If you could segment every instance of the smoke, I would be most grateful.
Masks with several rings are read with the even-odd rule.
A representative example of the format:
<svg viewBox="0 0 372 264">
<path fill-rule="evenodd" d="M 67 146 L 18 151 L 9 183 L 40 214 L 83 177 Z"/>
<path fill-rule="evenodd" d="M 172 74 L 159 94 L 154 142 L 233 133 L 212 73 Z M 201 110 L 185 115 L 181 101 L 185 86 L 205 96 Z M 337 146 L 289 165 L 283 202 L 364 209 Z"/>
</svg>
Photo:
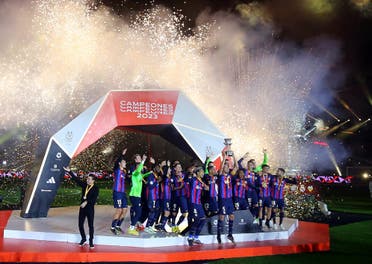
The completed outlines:
<svg viewBox="0 0 372 264">
<path fill-rule="evenodd" d="M 252 157 L 260 158 L 262 148 L 269 148 L 270 161 L 273 165 L 302 167 L 307 164 L 308 154 L 293 139 L 293 135 L 301 131 L 304 117 L 310 106 L 307 96 L 313 90 L 322 91 L 328 85 L 326 78 L 337 57 L 337 46 L 323 41 L 315 42 L 302 49 L 293 44 L 275 41 L 273 29 L 266 14 L 262 24 L 258 18 L 248 21 L 225 13 L 210 15 L 206 13 L 201 15 L 193 34 L 187 36 L 182 33 L 184 17 L 160 6 L 156 6 L 140 14 L 128 23 L 113 14 L 106 7 L 93 8 L 84 1 L 8 1 L 0 2 L 0 54 L 0 72 L 1 116 L 0 125 L 7 129 L 17 126 L 41 126 L 54 133 L 109 90 L 145 89 L 152 88 L 169 88 L 181 90 L 196 103 L 225 134 L 233 138 L 233 146 L 239 156 L 249 150 Z M 327 47 L 327 54 L 312 52 L 321 47 Z M 265 10 L 260 7 L 259 16 Z M 244 13 L 249 16 L 251 9 Z"/>
</svg>

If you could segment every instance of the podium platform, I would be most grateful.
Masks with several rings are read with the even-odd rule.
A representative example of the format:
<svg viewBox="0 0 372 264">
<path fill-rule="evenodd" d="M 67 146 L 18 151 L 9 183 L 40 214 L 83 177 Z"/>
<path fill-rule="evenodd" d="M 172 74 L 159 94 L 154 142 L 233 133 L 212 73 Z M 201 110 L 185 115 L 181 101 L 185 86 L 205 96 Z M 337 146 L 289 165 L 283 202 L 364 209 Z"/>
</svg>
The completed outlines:
<svg viewBox="0 0 372 264">
<path fill-rule="evenodd" d="M 96 206 L 95 225 L 95 247 L 92 251 L 87 247 L 81 247 L 77 244 L 80 240 L 77 224 L 78 207 L 51 208 L 47 218 L 20 218 L 20 211 L 0 211 L 3 233 L 0 245 L 0 262 L 105 262 L 129 261 L 144 262 L 178 262 L 194 260 L 209 260 L 230 257 L 242 257 L 320 251 L 329 250 L 329 232 L 328 225 L 302 222 L 295 219 L 284 219 L 285 230 L 277 231 L 273 230 L 261 232 L 243 233 L 234 233 L 236 243 L 234 246 L 224 235 L 221 246 L 217 243 L 215 235 L 201 235 L 200 240 L 205 244 L 198 246 L 189 247 L 185 237 L 176 234 L 160 232 L 153 234 L 142 232 L 136 237 L 125 234 L 118 236 L 113 235 L 109 229 L 110 227 L 113 210 L 112 206 Z M 124 228 L 129 225 L 127 216 L 123 224 Z"/>
<path fill-rule="evenodd" d="M 48 217 L 44 218 L 21 218 L 18 211 L 13 211 L 4 232 L 4 238 L 26 239 L 72 243 L 76 243 L 80 241 L 80 237 L 77 222 L 78 207 L 51 208 Z M 125 234 L 117 236 L 113 235 L 110 230 L 113 210 L 112 206 L 96 206 L 95 211 L 95 231 L 94 244 L 99 245 L 124 246 L 131 246 L 147 248 L 156 247 L 163 247 L 188 245 L 187 241 L 187 237 L 172 233 L 158 232 L 154 234 L 149 234 L 145 232 L 141 232 L 139 237 L 127 235 L 125 227 L 129 227 L 129 209 L 122 226 Z M 251 228 L 254 232 L 244 233 L 234 233 L 235 242 L 261 241 L 279 239 L 288 239 L 298 226 L 298 219 L 285 219 L 284 224 L 285 230 L 273 230 L 266 232 L 255 232 L 258 228 Z M 207 234 L 208 225 L 216 226 L 217 216 L 214 216 L 205 226 L 200 239 L 204 244 L 217 244 L 216 235 L 211 235 Z M 238 229 L 239 222 L 243 222 L 241 217 L 237 217 L 236 226 L 234 230 Z M 249 227 L 250 223 L 244 222 L 244 230 L 250 231 Z M 226 236 L 222 236 L 222 241 L 227 243 Z M 88 235 L 87 220 L 85 230 Z M 187 220 L 182 224 L 187 225 Z M 249 219 L 253 218 L 250 215 Z"/>
</svg>

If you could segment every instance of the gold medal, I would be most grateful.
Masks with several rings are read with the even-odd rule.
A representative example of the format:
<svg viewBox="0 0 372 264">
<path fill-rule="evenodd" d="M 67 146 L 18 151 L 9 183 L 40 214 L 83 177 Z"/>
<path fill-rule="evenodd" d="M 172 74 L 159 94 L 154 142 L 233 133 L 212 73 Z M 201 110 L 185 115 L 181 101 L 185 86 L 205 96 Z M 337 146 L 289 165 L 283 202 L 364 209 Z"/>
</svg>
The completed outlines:
<svg viewBox="0 0 372 264">
<path fill-rule="evenodd" d="M 85 193 L 83 197 L 83 200 L 86 200 L 87 199 L 87 195 L 90 190 L 94 185 L 93 183 L 92 185 L 88 185 L 86 188 Z"/>
</svg>

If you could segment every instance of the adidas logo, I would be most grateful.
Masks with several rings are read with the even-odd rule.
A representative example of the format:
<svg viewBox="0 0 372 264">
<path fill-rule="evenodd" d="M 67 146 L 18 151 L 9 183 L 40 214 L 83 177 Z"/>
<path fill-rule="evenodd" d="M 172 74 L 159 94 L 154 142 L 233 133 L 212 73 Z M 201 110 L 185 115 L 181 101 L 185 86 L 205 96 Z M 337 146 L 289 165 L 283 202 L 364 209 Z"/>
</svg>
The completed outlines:
<svg viewBox="0 0 372 264">
<path fill-rule="evenodd" d="M 47 180 L 46 183 L 53 184 L 57 183 L 56 182 L 53 176 Z"/>
</svg>

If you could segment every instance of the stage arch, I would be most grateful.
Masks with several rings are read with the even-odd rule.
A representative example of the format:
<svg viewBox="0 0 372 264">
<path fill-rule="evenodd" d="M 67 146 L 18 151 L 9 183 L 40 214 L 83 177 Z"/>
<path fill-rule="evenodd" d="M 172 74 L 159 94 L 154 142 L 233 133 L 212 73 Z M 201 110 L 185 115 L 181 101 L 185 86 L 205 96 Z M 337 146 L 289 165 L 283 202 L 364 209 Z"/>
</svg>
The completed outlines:
<svg viewBox="0 0 372 264">
<path fill-rule="evenodd" d="M 206 150 L 208 146 L 214 154 L 213 160 L 219 160 L 219 155 L 224 147 L 224 136 L 214 124 L 210 121 L 205 113 L 180 91 L 172 90 L 133 90 L 131 91 L 110 91 L 50 138 L 41 166 L 35 181 L 28 191 L 21 213 L 22 217 L 28 218 L 47 217 L 48 211 L 55 197 L 63 175 L 63 166 L 67 166 L 71 159 L 75 157 L 85 149 L 112 130 L 119 127 L 147 133 L 157 134 L 187 153 L 203 161 L 206 155 Z"/>
</svg>

